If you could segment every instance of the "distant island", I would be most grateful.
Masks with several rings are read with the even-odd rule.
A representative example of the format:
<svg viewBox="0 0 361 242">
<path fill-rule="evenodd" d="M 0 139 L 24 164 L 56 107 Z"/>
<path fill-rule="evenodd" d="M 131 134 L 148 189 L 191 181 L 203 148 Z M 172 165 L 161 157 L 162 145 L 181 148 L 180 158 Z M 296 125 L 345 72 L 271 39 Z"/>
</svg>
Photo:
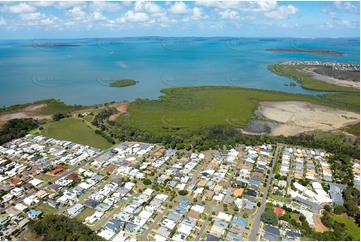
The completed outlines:
<svg viewBox="0 0 361 242">
<path fill-rule="evenodd" d="M 135 85 L 140 82 L 138 81 L 137 81 L 130 79 L 120 79 L 122 80 L 118 80 L 113 82 L 108 85 L 111 87 L 123 87 Z"/>
<path fill-rule="evenodd" d="M 317 49 L 299 48 L 268 48 L 270 49 L 266 49 L 266 51 L 275 52 L 303 52 L 308 53 L 325 56 L 344 56 L 344 54 L 345 53 L 336 51 L 328 50 Z"/>
</svg>

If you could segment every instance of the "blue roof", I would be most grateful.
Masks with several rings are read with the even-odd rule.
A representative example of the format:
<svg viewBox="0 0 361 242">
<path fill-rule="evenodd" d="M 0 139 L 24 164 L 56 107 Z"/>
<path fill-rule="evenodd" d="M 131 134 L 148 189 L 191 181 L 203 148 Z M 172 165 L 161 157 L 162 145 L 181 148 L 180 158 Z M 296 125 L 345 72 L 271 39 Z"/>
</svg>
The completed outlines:
<svg viewBox="0 0 361 242">
<path fill-rule="evenodd" d="M 33 219 L 36 218 L 42 214 L 44 212 L 37 210 L 32 209 L 28 211 L 27 214 L 27 215 Z"/>
<path fill-rule="evenodd" d="M 187 208 L 188 204 L 188 200 L 184 199 L 181 199 L 180 202 L 180 207 L 185 208 Z"/>
<path fill-rule="evenodd" d="M 187 212 L 188 211 L 183 208 L 179 206 L 175 208 L 175 211 L 181 214 L 183 214 L 183 215 L 187 213 Z"/>
<path fill-rule="evenodd" d="M 242 241 L 242 235 L 240 234 L 236 234 L 229 232 L 227 235 L 226 240 L 229 241 Z"/>
<path fill-rule="evenodd" d="M 246 219 L 242 219 L 237 217 L 234 217 L 232 223 L 237 225 L 245 227 L 247 226 L 248 222 Z"/>
</svg>

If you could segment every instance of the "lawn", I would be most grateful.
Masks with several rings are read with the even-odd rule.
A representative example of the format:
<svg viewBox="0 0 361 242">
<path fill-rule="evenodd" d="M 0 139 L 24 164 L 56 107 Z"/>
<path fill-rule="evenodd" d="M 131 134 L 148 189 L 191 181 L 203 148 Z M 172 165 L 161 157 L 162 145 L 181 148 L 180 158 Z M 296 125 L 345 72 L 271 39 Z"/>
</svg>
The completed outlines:
<svg viewBox="0 0 361 242">
<path fill-rule="evenodd" d="M 81 119 L 75 118 L 66 118 L 56 122 L 51 122 L 46 126 L 44 134 L 45 136 L 50 137 L 57 139 L 64 140 L 68 140 L 77 143 L 87 145 L 98 148 L 103 149 L 111 148 L 111 144 L 105 140 L 102 136 L 95 134 L 93 129 L 87 126 Z"/>
<path fill-rule="evenodd" d="M 216 125 L 231 125 L 239 127 L 243 127 L 247 125 L 249 121 L 253 116 L 253 112 L 257 107 L 259 102 L 266 101 L 306 101 L 311 103 L 345 109 L 345 108 L 359 110 L 359 105 L 350 107 L 345 107 L 345 105 L 331 100 L 326 100 L 318 96 L 295 94 L 266 90 L 248 89 L 236 87 L 204 87 L 191 87 L 162 89 L 165 95 L 156 100 L 152 100 L 138 99 L 130 104 L 128 108 L 128 113 L 120 116 L 117 120 L 120 123 L 138 129 L 152 133 L 159 134 L 174 134 L 192 130 L 196 130 L 202 127 Z"/>
<path fill-rule="evenodd" d="M 275 64 L 273 65 L 268 66 L 268 69 L 276 74 L 290 78 L 297 81 L 302 84 L 302 87 L 307 89 L 321 91 L 325 91 L 346 92 L 350 92 L 359 93 L 359 90 L 354 88 L 341 86 L 336 85 L 325 82 L 318 80 L 313 79 L 310 74 L 303 73 L 299 71 L 296 70 L 298 69 L 302 69 L 308 66 L 303 66 L 299 65 L 295 66 L 279 64 Z"/>
<path fill-rule="evenodd" d="M 340 215 L 335 215 L 331 217 L 335 221 L 345 224 L 345 228 L 347 228 L 349 234 L 353 239 L 353 241 L 360 241 L 360 229 L 354 221 L 354 220 L 346 216 Z"/>
<path fill-rule="evenodd" d="M 52 180 L 56 177 L 46 174 L 39 174 L 41 175 L 37 176 L 37 179 L 39 179 L 45 182 L 47 182 Z"/>
<path fill-rule="evenodd" d="M 55 214 L 59 211 L 58 210 L 44 203 L 42 203 L 35 208 L 35 209 L 39 210 L 43 212 L 43 215 L 48 215 Z"/>
<path fill-rule="evenodd" d="M 271 198 L 277 201 L 284 202 L 285 203 L 290 202 L 289 199 L 286 198 L 281 196 L 276 195 L 272 195 Z"/>
<path fill-rule="evenodd" d="M 80 214 L 75 217 L 75 219 L 81 222 L 83 222 L 87 217 L 92 215 L 95 211 L 96 210 L 86 207 Z"/>
</svg>

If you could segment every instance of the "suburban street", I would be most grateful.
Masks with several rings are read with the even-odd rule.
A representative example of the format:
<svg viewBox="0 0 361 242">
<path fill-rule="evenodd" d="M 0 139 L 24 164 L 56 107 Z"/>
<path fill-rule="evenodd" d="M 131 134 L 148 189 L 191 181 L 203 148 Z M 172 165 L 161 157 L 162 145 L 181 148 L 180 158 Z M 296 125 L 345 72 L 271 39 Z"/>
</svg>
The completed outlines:
<svg viewBox="0 0 361 242">
<path fill-rule="evenodd" d="M 156 225 L 158 225 L 161 220 L 168 211 L 168 209 L 164 209 L 164 211 L 162 213 L 158 215 L 156 219 L 142 235 L 140 236 L 142 241 L 148 241 L 149 239 L 148 240 L 148 235 L 153 229 Z"/>
<path fill-rule="evenodd" d="M 62 178 L 65 177 L 74 172 L 80 168 L 85 166 L 104 154 L 109 150 L 113 148 L 114 147 L 109 148 L 109 149 L 102 152 L 88 160 L 89 161 L 84 162 L 78 166 L 66 171 L 67 172 L 65 172 L 51 181 L 53 185 L 53 183 Z M 26 198 L 31 196 L 37 193 L 38 192 L 37 190 L 33 190 L 26 195 L 16 200 L 13 204 L 16 204 L 21 202 Z M 43 184 L 38 187 L 36 187 L 40 190 L 48 188 L 51 185 L 46 182 L 43 183 Z M 0 208 L 0 213 L 2 213 L 14 205 L 10 204 L 9 205 L 1 209 Z"/>
<path fill-rule="evenodd" d="M 260 223 L 261 223 L 260 219 L 261 215 L 264 211 L 266 206 L 266 203 L 268 192 L 273 175 L 273 170 L 277 161 L 278 157 L 278 153 L 280 149 L 280 148 L 277 144 L 277 146 L 273 159 L 272 163 L 272 167 L 270 169 L 270 173 L 268 177 L 267 184 L 265 188 L 261 203 L 261 205 L 254 217 L 253 219 L 253 223 L 251 233 L 249 239 L 250 241 L 254 241 L 258 240 L 258 235 L 260 227 Z"/>
</svg>

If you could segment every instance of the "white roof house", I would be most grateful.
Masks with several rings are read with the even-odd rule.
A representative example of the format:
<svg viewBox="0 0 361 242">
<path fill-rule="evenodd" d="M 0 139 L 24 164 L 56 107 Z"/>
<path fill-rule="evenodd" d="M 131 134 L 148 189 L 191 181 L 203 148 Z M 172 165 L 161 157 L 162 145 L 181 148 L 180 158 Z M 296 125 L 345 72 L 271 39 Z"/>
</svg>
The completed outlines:
<svg viewBox="0 0 361 242">
<path fill-rule="evenodd" d="M 33 180 L 29 181 L 30 184 L 34 186 L 37 186 L 43 182 L 44 181 L 42 181 L 38 179 L 34 178 Z"/>
<path fill-rule="evenodd" d="M 302 185 L 297 182 L 294 182 L 293 184 L 296 188 L 298 190 L 302 192 L 306 190 L 307 188 L 306 187 Z"/>
<path fill-rule="evenodd" d="M 221 212 L 220 211 L 217 217 L 218 218 L 225 221 L 230 222 L 232 218 L 232 215 L 231 215 Z"/>
<path fill-rule="evenodd" d="M 205 209 L 204 206 L 196 205 L 195 205 L 191 207 L 191 210 L 195 211 L 199 213 L 203 213 Z"/>
</svg>

